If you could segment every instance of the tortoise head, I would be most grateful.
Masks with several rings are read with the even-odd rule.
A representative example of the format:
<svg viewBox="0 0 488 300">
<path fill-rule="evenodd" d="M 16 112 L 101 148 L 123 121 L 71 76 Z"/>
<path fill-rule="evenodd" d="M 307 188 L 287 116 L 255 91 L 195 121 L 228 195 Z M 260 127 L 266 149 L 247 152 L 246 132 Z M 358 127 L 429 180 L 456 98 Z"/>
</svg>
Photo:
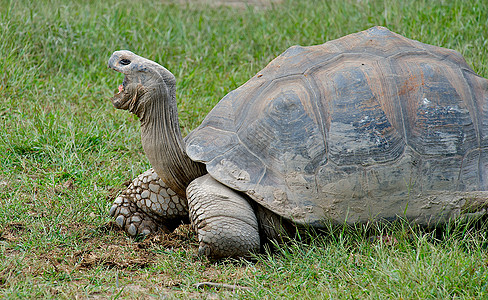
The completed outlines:
<svg viewBox="0 0 488 300">
<path fill-rule="evenodd" d="M 108 62 L 108 67 L 125 75 L 124 80 L 111 100 L 115 108 L 127 110 L 135 114 L 142 120 L 147 106 L 156 101 L 164 101 L 174 97 L 175 91 L 175 78 L 172 73 L 160 65 L 126 50 L 121 50 L 113 53 Z"/>
</svg>

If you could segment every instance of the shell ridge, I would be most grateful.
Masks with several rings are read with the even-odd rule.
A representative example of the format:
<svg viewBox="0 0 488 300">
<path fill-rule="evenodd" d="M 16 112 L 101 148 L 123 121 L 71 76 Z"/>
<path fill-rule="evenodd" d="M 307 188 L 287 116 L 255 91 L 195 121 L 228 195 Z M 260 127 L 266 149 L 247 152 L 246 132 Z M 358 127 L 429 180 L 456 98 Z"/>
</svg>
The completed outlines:
<svg viewBox="0 0 488 300">
<path fill-rule="evenodd" d="M 328 123 L 327 119 L 328 113 L 323 104 L 323 102 L 327 101 L 326 97 L 321 93 L 315 78 L 314 76 L 304 76 L 306 81 L 310 86 L 309 93 L 313 94 L 313 99 L 316 99 L 313 102 L 314 108 L 317 108 L 313 112 L 315 116 L 316 120 L 318 120 L 320 126 L 317 127 L 321 130 L 323 138 L 323 144 L 325 152 L 324 155 L 326 162 L 328 159 L 328 150 L 327 139 L 328 133 L 327 131 Z M 317 174 L 319 168 L 317 168 L 314 174 Z M 315 91 L 319 91 L 318 93 Z"/>
<path fill-rule="evenodd" d="M 481 130 L 482 124 L 479 124 L 482 122 L 482 118 L 480 117 L 477 103 L 475 95 L 473 95 L 472 91 L 474 87 L 473 88 L 473 84 L 469 78 L 468 78 L 466 73 L 462 69 L 462 76 L 470 88 L 468 91 L 469 95 L 468 100 L 470 102 L 467 106 L 470 113 L 473 117 L 472 120 L 477 120 L 477 122 L 473 122 L 473 123 L 477 137 L 477 143 L 479 148 L 481 147 L 482 141 Z M 472 75 L 470 71 L 468 75 Z"/>
<path fill-rule="evenodd" d="M 262 84 L 254 91 L 247 96 L 249 96 L 247 101 L 245 102 L 245 106 L 249 107 L 253 106 L 256 101 L 259 100 L 261 94 L 270 86 L 271 82 L 267 80 L 267 82 Z M 243 113 L 241 108 L 241 112 L 238 119 L 237 117 L 234 122 L 235 130 L 236 134 L 241 129 L 244 123 L 244 120 L 246 120 L 250 112 L 247 108 Z M 241 86 L 241 88 L 245 86 L 246 86 L 247 82 L 245 85 Z"/>
<path fill-rule="evenodd" d="M 402 102 L 399 96 L 399 89 L 398 85 L 394 84 L 395 93 L 392 95 L 396 95 L 394 97 L 395 106 L 399 108 L 400 119 L 401 121 L 402 127 L 401 129 L 403 134 L 402 136 L 406 145 L 410 145 L 409 137 L 407 133 L 407 128 L 406 123 L 409 120 L 405 118 L 405 112 L 404 112 L 406 103 Z M 383 65 L 383 66 L 387 65 L 388 67 L 392 65 L 392 60 L 388 58 L 388 63 Z M 383 68 L 380 68 L 380 72 L 384 73 L 383 72 Z M 390 72 L 391 74 L 395 74 L 395 72 Z M 384 74 L 383 73 L 383 78 L 385 78 Z"/>
<path fill-rule="evenodd" d="M 206 128 L 210 128 L 216 131 L 217 131 L 233 134 L 237 135 L 235 131 L 231 130 L 228 130 L 221 127 L 217 127 L 210 125 L 204 126 Z"/>
<path fill-rule="evenodd" d="M 458 185 L 460 185 L 462 181 L 463 177 L 463 169 L 464 171 L 466 157 L 468 157 L 471 153 L 476 151 L 476 149 L 474 149 L 467 151 L 463 156 L 461 160 L 461 165 L 458 174 L 458 179 L 457 177 L 458 183 Z M 482 183 L 482 179 L 481 177 L 482 175 L 480 171 L 478 180 L 480 185 Z M 481 155 L 479 155 L 478 158 L 478 168 L 479 168 L 481 160 Z"/>
<path fill-rule="evenodd" d="M 207 166 L 212 165 L 216 165 L 222 162 L 225 158 L 230 157 L 235 157 L 232 155 L 227 155 L 235 150 L 239 147 L 246 149 L 248 153 L 252 155 L 255 159 L 259 160 L 264 167 L 264 171 L 260 178 L 262 178 L 267 171 L 265 170 L 269 168 L 265 162 L 252 151 L 247 146 L 246 144 L 242 142 L 242 141 L 236 133 L 236 135 L 239 143 L 238 143 L 231 148 L 220 154 L 216 156 L 207 162 Z M 221 181 L 227 181 L 222 183 L 233 188 L 246 192 L 245 190 L 241 188 L 236 184 L 229 184 L 226 179 Z M 215 172 L 207 167 L 207 171 L 217 180 L 223 179 L 222 176 L 214 176 Z M 232 178 L 232 176 L 227 172 L 225 172 L 227 178 Z M 255 183 L 253 189 L 255 190 L 259 183 Z"/>
<path fill-rule="evenodd" d="M 478 149 L 468 149 L 466 156 L 471 152 L 478 150 L 478 160 L 477 164 L 479 185 L 480 189 L 486 188 L 488 184 L 488 178 L 485 178 L 485 174 L 484 169 L 486 168 L 484 160 L 487 160 L 482 154 L 484 149 L 488 149 L 488 145 L 484 145 L 483 121 L 488 117 L 483 115 L 487 113 L 484 107 L 488 107 L 488 80 L 480 76 L 470 69 L 463 69 L 461 71 L 463 77 L 470 88 L 468 90 L 470 97 L 468 97 L 468 101 L 470 101 L 470 105 L 467 105 L 471 116 L 471 120 L 477 120 L 473 123 L 477 137 Z M 478 80 L 482 82 L 478 84 L 480 89 L 485 92 L 484 95 L 478 96 L 482 99 L 477 98 L 473 91 Z M 483 108 L 483 100 L 485 103 Z M 463 170 L 462 166 L 460 170 Z"/>
<path fill-rule="evenodd" d="M 461 67 L 460 64 L 461 64 L 463 69 L 464 68 L 471 69 L 467 63 L 465 59 L 459 52 L 455 50 L 437 46 L 423 43 L 416 40 L 410 39 L 403 37 L 406 39 L 412 41 L 415 46 L 424 50 L 433 56 L 441 60 L 442 61 L 446 61 L 458 68 Z"/>
</svg>

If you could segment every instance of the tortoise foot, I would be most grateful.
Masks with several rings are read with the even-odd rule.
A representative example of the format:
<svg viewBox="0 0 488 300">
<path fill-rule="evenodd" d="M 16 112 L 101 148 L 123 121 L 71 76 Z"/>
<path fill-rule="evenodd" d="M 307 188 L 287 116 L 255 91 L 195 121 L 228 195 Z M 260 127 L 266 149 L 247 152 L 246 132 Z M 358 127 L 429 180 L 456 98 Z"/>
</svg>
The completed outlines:
<svg viewBox="0 0 488 300">
<path fill-rule="evenodd" d="M 110 210 L 110 215 L 115 218 L 116 224 L 131 236 L 142 235 L 147 235 L 162 229 L 166 232 L 170 232 L 182 223 L 188 223 L 188 207 L 186 199 L 179 196 L 164 183 L 158 176 L 152 167 L 137 177 L 136 177 L 124 192 L 115 200 L 113 205 Z"/>
<path fill-rule="evenodd" d="M 152 218 L 159 221 L 168 223 L 188 218 L 188 205 L 186 199 L 179 196 L 160 179 L 154 169 L 150 167 L 150 169 L 139 175 L 129 186 L 125 193 L 135 203 L 138 208 Z"/>
<path fill-rule="evenodd" d="M 155 220 L 138 208 L 136 204 L 123 194 L 116 198 L 110 210 L 110 215 L 115 218 L 115 222 L 117 225 L 131 236 L 144 235 L 144 236 L 157 232 L 161 227 L 164 231 L 165 228 Z"/>
<path fill-rule="evenodd" d="M 192 225 L 198 236 L 199 244 L 199 254 L 215 258 L 228 257 L 244 257 L 249 256 L 251 252 L 259 251 L 260 245 L 260 240 L 256 215 L 248 201 L 241 195 L 218 182 L 207 174 L 194 180 L 187 189 L 190 215 Z"/>
</svg>

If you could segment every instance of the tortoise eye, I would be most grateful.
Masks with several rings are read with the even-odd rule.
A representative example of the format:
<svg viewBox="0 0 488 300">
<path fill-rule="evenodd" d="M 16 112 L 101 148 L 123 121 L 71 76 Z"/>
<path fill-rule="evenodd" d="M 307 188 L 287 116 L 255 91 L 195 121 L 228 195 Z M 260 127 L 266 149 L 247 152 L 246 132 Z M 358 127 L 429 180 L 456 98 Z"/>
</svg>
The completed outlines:
<svg viewBox="0 0 488 300">
<path fill-rule="evenodd" d="M 120 62 L 120 64 L 124 65 L 128 65 L 132 62 L 130 60 L 126 59 L 122 59 Z"/>
</svg>

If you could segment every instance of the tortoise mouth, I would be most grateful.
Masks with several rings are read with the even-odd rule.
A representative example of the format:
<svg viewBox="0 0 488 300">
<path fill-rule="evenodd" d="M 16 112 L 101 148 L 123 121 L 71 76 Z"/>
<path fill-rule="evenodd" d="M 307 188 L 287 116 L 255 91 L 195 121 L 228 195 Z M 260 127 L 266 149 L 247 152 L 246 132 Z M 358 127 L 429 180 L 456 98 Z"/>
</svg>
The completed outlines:
<svg viewBox="0 0 488 300">
<path fill-rule="evenodd" d="M 128 82 L 127 77 L 126 75 L 123 80 L 122 85 L 121 83 L 118 87 L 118 92 L 116 92 L 115 91 L 114 96 L 120 96 L 120 94 L 122 94 L 125 89 L 126 86 Z"/>
<path fill-rule="evenodd" d="M 115 108 L 120 109 L 126 109 L 128 108 L 123 108 L 126 106 L 127 102 L 130 98 L 127 92 L 126 91 L 126 87 L 127 87 L 129 83 L 129 79 L 125 75 L 123 82 L 117 87 L 118 91 L 114 93 L 113 98 L 112 96 L 111 101 Z"/>
</svg>

